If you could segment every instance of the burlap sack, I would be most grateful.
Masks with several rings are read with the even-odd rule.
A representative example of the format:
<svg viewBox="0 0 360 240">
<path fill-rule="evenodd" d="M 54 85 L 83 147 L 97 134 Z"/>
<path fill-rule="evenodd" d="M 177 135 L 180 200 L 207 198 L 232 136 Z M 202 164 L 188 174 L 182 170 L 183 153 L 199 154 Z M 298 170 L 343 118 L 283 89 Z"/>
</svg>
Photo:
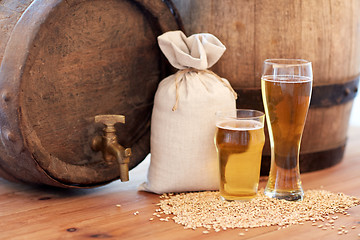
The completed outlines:
<svg viewBox="0 0 360 240">
<path fill-rule="evenodd" d="M 236 108 L 236 94 L 231 87 L 228 81 L 219 77 L 207 69 L 216 63 L 227 48 L 214 36 L 210 34 L 196 34 L 187 38 L 181 31 L 172 31 L 158 37 L 159 47 L 172 65 L 181 70 L 161 81 L 155 96 L 151 125 L 151 160 L 148 175 L 148 181 L 142 184 L 138 189 L 157 193 L 208 190 L 217 190 L 219 186 L 219 169 L 214 141 L 215 128 L 215 111 Z"/>
</svg>

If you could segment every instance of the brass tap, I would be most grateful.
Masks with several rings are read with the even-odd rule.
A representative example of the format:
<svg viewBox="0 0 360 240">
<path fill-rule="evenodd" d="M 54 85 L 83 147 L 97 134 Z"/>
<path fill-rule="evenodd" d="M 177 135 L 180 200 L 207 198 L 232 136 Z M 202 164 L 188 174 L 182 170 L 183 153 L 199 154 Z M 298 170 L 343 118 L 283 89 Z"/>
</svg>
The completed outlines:
<svg viewBox="0 0 360 240">
<path fill-rule="evenodd" d="M 92 139 L 91 146 L 92 150 L 97 152 L 101 151 L 105 160 L 111 164 L 115 158 L 119 164 L 120 170 L 120 179 L 123 183 L 123 181 L 129 181 L 129 172 L 128 165 L 130 161 L 131 152 L 131 148 L 125 148 L 118 143 L 116 133 L 115 135 L 116 130 L 114 126 L 117 123 L 125 123 L 125 116 L 119 115 L 99 115 L 95 116 L 95 123 L 102 123 L 107 126 L 103 130 L 103 136 L 96 136 Z"/>
</svg>

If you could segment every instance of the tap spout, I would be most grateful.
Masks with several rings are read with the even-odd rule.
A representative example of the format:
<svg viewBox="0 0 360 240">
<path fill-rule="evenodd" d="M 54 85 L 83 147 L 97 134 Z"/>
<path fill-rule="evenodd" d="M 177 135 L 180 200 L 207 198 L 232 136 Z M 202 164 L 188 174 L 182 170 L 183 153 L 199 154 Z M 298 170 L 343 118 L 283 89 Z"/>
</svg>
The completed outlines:
<svg viewBox="0 0 360 240">
<path fill-rule="evenodd" d="M 131 151 L 131 149 L 130 148 L 126 148 L 126 149 L 119 144 L 117 143 L 109 143 L 107 147 L 107 152 L 112 155 L 116 159 L 119 164 L 120 172 L 120 179 L 122 182 L 127 181 L 129 181 L 129 169 L 128 165 L 130 161 Z"/>
</svg>

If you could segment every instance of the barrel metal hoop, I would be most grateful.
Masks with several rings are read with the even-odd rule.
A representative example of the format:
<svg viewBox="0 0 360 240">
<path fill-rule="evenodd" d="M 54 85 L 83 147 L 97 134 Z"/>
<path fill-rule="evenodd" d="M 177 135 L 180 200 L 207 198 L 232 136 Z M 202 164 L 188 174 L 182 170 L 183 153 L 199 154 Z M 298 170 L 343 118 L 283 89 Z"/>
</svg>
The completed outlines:
<svg viewBox="0 0 360 240">
<path fill-rule="evenodd" d="M 171 0 L 162 0 L 167 6 L 174 17 L 178 26 L 179 26 L 179 30 L 180 30 L 186 34 L 186 31 L 180 15 L 177 9 L 174 4 Z"/>
<path fill-rule="evenodd" d="M 354 80 L 341 84 L 335 84 L 315 86 L 313 87 L 311 100 L 310 104 L 310 108 L 326 108 L 346 103 L 352 100 L 356 97 L 358 90 L 359 81 L 360 77 L 358 75 Z M 239 108 L 249 108 L 263 111 L 264 110 L 262 101 L 261 90 L 260 88 L 246 88 L 242 89 L 234 89 L 238 95 L 237 106 Z"/>
<path fill-rule="evenodd" d="M 300 169 L 301 173 L 303 173 L 315 171 L 328 168 L 340 163 L 343 157 L 345 149 L 346 142 L 338 147 L 322 151 L 310 153 L 303 153 L 305 154 L 300 153 L 299 161 Z M 271 160 L 271 156 L 263 155 L 262 159 L 261 170 L 261 175 L 266 177 L 269 173 Z"/>
</svg>

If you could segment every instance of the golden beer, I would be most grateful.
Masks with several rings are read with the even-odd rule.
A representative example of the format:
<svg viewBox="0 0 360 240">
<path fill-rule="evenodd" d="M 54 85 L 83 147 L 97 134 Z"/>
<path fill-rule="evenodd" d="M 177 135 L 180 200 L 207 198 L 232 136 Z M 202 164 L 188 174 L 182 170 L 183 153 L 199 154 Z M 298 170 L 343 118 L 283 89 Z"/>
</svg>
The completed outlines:
<svg viewBox="0 0 360 240">
<path fill-rule="evenodd" d="M 285 199 L 292 200 L 297 200 L 302 198 L 303 191 L 301 186 L 299 166 L 299 155 L 301 138 L 309 106 L 312 87 L 312 78 L 299 76 L 275 76 L 263 76 L 261 81 L 262 95 L 267 120 L 267 124 L 269 132 L 271 149 L 271 167 L 268 181 L 265 192 L 276 194 L 279 199 L 283 193 Z M 289 197 L 289 193 L 294 195 Z"/>
<path fill-rule="evenodd" d="M 247 200 L 255 196 L 258 189 L 262 152 L 265 140 L 263 127 L 264 116 L 262 116 L 261 122 L 254 120 L 227 120 L 217 123 L 217 129 L 215 137 L 215 141 L 218 154 L 220 170 L 220 194 L 224 200 Z"/>
</svg>

